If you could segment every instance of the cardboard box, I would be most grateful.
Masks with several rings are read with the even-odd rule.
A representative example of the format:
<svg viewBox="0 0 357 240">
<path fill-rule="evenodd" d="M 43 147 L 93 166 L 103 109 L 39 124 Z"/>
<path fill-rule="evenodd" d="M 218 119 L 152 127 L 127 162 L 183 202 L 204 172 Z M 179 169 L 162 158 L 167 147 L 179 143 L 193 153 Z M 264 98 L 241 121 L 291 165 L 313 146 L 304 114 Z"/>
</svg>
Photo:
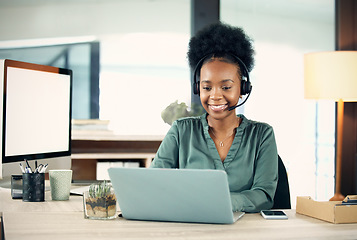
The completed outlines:
<svg viewBox="0 0 357 240">
<path fill-rule="evenodd" d="M 326 221 L 333 223 L 357 223 L 357 204 L 352 204 L 348 205 L 341 202 L 343 201 L 315 201 L 310 197 L 297 197 L 297 201 L 296 210 L 297 213 L 305 215 Z M 351 195 L 346 197 L 346 198 L 343 202 L 347 202 L 347 199 L 357 199 L 357 195 Z"/>
</svg>

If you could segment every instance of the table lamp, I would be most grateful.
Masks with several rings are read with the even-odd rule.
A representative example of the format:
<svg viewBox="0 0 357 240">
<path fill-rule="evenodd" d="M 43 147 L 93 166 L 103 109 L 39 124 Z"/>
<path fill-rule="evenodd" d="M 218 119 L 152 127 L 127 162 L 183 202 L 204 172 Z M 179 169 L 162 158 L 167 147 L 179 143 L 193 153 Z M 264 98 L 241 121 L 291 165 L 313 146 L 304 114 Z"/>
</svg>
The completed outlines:
<svg viewBox="0 0 357 240">
<path fill-rule="evenodd" d="M 353 102 L 357 101 L 357 51 L 333 51 L 331 52 L 318 52 L 305 54 L 304 59 L 304 88 L 305 98 L 310 99 L 328 99 L 338 101 L 337 118 L 337 125 L 336 154 L 335 179 L 335 194 L 329 201 L 339 201 L 344 199 L 344 197 L 341 193 L 341 173 L 342 156 L 343 126 L 344 102 L 349 101 Z"/>
</svg>

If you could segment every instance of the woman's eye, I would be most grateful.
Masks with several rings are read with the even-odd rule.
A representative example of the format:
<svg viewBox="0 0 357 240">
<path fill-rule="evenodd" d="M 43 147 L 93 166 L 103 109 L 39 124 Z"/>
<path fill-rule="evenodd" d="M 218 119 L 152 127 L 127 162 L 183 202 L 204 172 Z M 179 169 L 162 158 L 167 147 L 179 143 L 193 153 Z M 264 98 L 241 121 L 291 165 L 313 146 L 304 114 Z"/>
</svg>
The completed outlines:
<svg viewBox="0 0 357 240">
<path fill-rule="evenodd" d="M 232 88 L 229 86 L 223 86 L 222 89 L 224 90 L 228 90 Z"/>
<path fill-rule="evenodd" d="M 205 86 L 203 86 L 203 90 L 209 91 L 210 89 L 211 91 L 211 87 Z"/>
</svg>

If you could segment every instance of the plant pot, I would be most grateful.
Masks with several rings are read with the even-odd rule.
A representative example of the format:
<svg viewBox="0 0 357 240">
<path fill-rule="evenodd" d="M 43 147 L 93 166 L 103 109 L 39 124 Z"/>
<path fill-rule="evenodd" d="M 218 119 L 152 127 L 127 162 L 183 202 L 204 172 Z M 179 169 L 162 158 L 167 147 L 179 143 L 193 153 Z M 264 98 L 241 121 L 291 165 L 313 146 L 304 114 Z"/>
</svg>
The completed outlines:
<svg viewBox="0 0 357 240">
<path fill-rule="evenodd" d="M 106 196 L 96 197 L 91 197 L 88 191 L 84 191 L 83 195 L 84 217 L 88 219 L 100 219 L 104 220 L 109 219 L 113 219 L 117 217 L 116 200 L 116 198 L 114 192 L 112 191 L 108 194 Z"/>
</svg>

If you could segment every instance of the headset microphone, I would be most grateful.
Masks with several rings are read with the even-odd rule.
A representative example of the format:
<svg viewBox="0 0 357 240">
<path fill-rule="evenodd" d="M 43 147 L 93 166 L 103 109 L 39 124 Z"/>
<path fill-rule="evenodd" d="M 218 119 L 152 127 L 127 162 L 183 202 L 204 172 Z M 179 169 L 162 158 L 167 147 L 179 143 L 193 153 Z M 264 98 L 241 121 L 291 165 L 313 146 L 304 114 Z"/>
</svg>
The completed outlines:
<svg viewBox="0 0 357 240">
<path fill-rule="evenodd" d="M 243 102 L 239 104 L 238 104 L 235 106 L 230 107 L 229 106 L 228 111 L 231 111 L 237 108 L 238 107 L 239 107 L 245 103 L 248 99 L 252 90 L 252 86 L 251 85 L 250 90 L 247 96 Z"/>
</svg>

